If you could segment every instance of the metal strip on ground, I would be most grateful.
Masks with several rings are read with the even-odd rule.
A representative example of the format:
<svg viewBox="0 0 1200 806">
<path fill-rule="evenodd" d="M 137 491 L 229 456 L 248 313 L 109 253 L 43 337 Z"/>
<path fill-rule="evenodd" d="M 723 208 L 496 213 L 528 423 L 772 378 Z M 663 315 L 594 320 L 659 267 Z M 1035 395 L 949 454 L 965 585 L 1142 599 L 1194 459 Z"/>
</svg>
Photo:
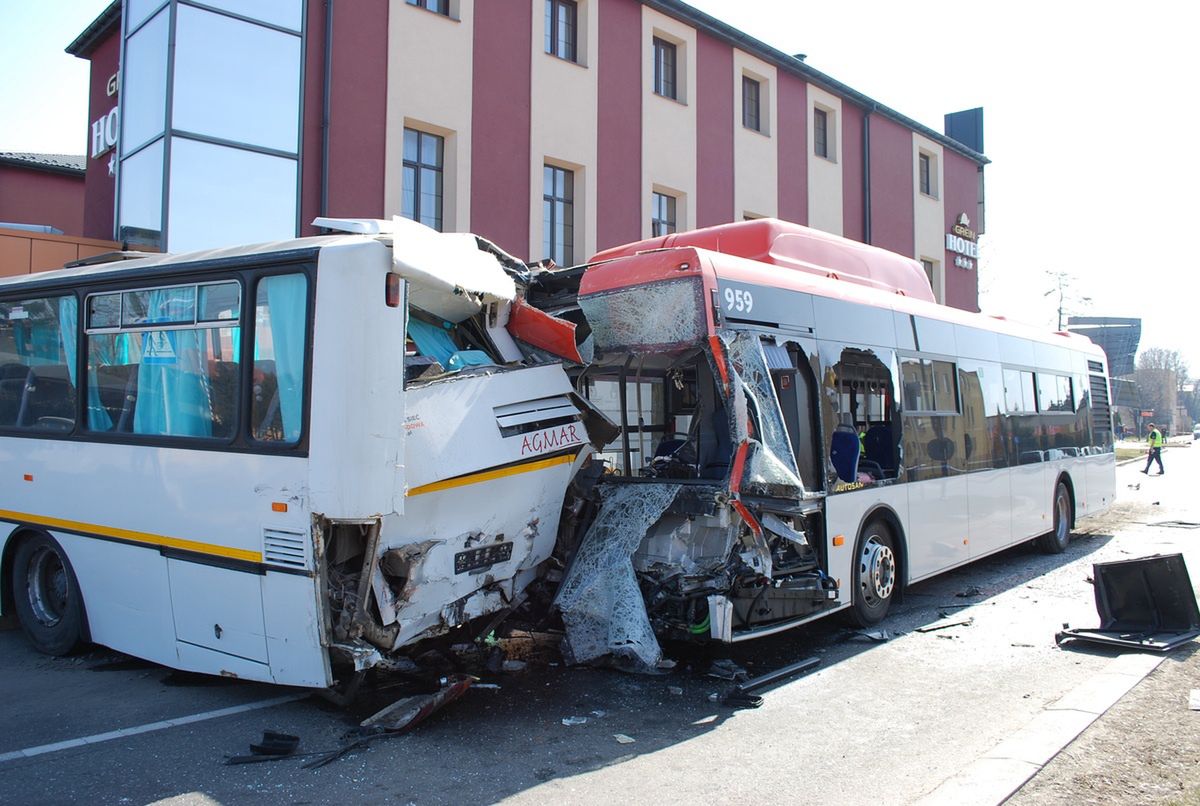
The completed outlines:
<svg viewBox="0 0 1200 806">
<path fill-rule="evenodd" d="M 1166 658 L 1157 655 L 1127 654 L 1113 659 L 1104 669 L 1045 709 L 1029 723 L 955 774 L 917 802 L 921 806 L 991 806 L 1002 803 L 1016 792 L 1062 750 L 1159 665 Z"/>
<path fill-rule="evenodd" d="M 275 706 L 303 699 L 311 695 L 306 692 L 199 713 L 73 739 L 21 749 L 0 754 L 0 763 L 36 756 L 57 751 L 101 743 L 112 740 L 189 724 Z"/>
</svg>

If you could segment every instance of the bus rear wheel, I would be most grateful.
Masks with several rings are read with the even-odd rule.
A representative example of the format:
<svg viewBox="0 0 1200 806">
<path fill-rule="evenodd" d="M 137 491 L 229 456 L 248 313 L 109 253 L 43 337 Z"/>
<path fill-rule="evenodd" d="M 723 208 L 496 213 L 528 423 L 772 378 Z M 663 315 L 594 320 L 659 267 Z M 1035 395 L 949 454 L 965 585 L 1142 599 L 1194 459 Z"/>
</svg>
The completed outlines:
<svg viewBox="0 0 1200 806">
<path fill-rule="evenodd" d="M 863 627 L 875 626 L 885 618 L 895 595 L 898 573 L 895 538 L 890 528 L 881 521 L 872 521 L 863 531 L 858 540 L 853 575 L 853 620 Z"/>
<path fill-rule="evenodd" d="M 1039 549 L 1048 554 L 1059 554 L 1064 552 L 1069 544 L 1072 518 L 1072 507 L 1070 495 L 1065 483 L 1059 480 L 1056 488 L 1053 506 L 1053 527 L 1052 531 L 1037 538 L 1036 543 Z"/>
<path fill-rule="evenodd" d="M 76 578 L 65 553 L 56 541 L 46 535 L 34 535 L 24 539 L 17 547 L 12 568 L 12 588 L 16 613 L 23 630 L 37 650 L 48 655 L 66 656 L 82 642 L 84 633 L 84 615 L 82 598 Z"/>
</svg>

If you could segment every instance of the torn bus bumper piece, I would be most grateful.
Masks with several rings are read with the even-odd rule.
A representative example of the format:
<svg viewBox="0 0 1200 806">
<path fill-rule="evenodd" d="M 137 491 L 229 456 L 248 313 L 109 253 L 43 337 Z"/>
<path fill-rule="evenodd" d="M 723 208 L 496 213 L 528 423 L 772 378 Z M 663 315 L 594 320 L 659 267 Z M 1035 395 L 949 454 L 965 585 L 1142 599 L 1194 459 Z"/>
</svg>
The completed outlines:
<svg viewBox="0 0 1200 806">
<path fill-rule="evenodd" d="M 1096 605 L 1101 623 L 1098 628 L 1071 628 L 1066 625 L 1054 638 L 1060 647 L 1076 641 L 1126 649 L 1168 652 L 1200 636 L 1200 611 L 1183 556 L 1177 553 L 1093 565 L 1093 580 Z"/>
</svg>

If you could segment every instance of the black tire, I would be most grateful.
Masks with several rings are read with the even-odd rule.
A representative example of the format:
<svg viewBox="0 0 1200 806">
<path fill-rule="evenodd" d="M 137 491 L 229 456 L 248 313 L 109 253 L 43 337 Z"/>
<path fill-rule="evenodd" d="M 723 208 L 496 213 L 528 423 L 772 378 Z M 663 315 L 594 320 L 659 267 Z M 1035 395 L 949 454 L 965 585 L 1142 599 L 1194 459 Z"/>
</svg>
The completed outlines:
<svg viewBox="0 0 1200 806">
<path fill-rule="evenodd" d="M 82 596 L 70 562 L 59 544 L 49 536 L 39 534 L 26 537 L 17 547 L 12 568 L 12 588 L 16 613 L 23 630 L 37 650 L 48 655 L 61 656 L 69 654 L 84 641 L 85 623 Z"/>
<path fill-rule="evenodd" d="M 852 620 L 863 627 L 875 626 L 885 618 L 895 597 L 898 580 L 898 565 L 896 559 L 896 540 L 890 527 L 882 521 L 874 520 L 867 525 L 858 538 L 852 576 L 853 590 Z"/>
<path fill-rule="evenodd" d="M 1037 538 L 1035 542 L 1038 548 L 1046 554 L 1059 554 L 1064 552 L 1069 545 L 1071 533 L 1071 525 L 1073 521 L 1073 511 L 1070 494 L 1064 482 L 1059 481 L 1056 487 L 1053 505 L 1053 529 L 1048 533 Z"/>
</svg>

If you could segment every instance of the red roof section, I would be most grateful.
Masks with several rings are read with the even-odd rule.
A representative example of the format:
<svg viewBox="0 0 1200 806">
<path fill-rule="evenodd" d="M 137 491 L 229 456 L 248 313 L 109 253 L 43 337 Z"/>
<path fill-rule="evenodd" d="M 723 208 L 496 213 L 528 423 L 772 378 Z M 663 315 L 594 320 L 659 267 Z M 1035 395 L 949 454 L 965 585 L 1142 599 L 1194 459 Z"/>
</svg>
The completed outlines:
<svg viewBox="0 0 1200 806">
<path fill-rule="evenodd" d="M 757 219 L 667 235 L 609 249 L 596 254 L 589 263 L 595 263 L 652 250 L 690 246 L 806 273 L 844 281 L 931 302 L 936 301 L 922 266 L 914 260 L 889 251 L 804 226 L 776 219 Z"/>
</svg>

